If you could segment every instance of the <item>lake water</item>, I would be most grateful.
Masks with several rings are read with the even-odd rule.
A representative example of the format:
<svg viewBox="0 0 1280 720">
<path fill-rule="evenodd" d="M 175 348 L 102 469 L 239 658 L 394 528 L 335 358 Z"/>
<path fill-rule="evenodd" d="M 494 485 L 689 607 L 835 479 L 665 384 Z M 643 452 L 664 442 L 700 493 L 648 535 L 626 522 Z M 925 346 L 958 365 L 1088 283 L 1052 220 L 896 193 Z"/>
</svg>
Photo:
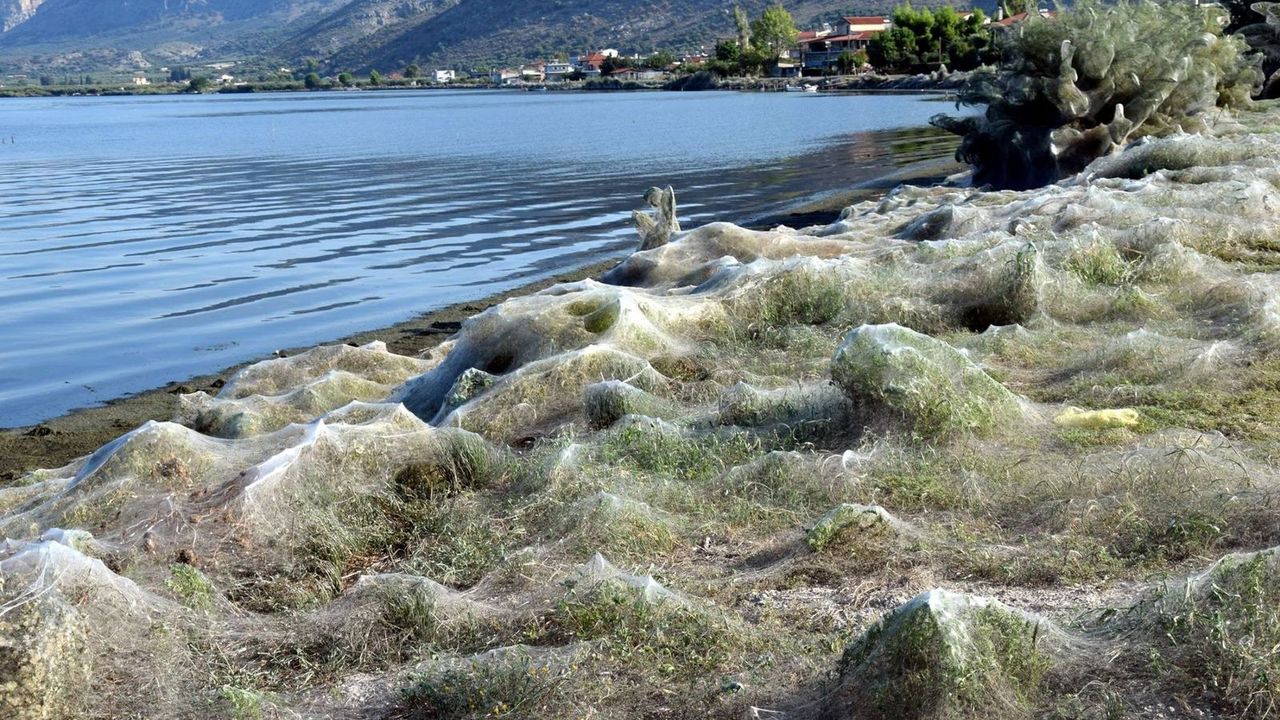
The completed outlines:
<svg viewBox="0 0 1280 720">
<path fill-rule="evenodd" d="M 482 296 L 626 252 L 637 242 L 628 217 L 650 185 L 675 185 L 685 227 L 719 219 L 748 224 L 808 195 L 847 187 L 904 163 L 952 153 L 954 142 L 917 130 L 945 106 L 919 97 L 720 93 L 581 94 L 439 91 L 100 98 L 5 99 L 0 106 L 0 427 L 18 426 L 271 353 L 391 324 L 430 309 Z"/>
</svg>

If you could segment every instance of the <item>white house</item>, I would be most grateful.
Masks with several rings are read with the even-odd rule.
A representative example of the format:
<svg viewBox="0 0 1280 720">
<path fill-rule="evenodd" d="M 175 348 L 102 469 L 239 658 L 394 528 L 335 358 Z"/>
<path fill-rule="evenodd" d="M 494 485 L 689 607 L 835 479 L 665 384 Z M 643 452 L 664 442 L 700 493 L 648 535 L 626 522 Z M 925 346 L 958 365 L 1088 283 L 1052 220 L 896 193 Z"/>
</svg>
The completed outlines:
<svg viewBox="0 0 1280 720">
<path fill-rule="evenodd" d="M 437 84 L 445 84 L 453 82 L 458 78 L 455 70 L 446 70 L 438 69 L 433 71 L 433 81 Z"/>
<path fill-rule="evenodd" d="M 522 76 L 520 71 L 508 68 L 492 71 L 490 78 L 492 83 L 496 85 L 513 85 L 519 82 Z"/>
<path fill-rule="evenodd" d="M 548 82 L 557 82 L 564 81 L 568 75 L 576 69 L 571 63 L 562 61 L 555 60 L 547 63 L 544 68 L 545 77 Z"/>
</svg>

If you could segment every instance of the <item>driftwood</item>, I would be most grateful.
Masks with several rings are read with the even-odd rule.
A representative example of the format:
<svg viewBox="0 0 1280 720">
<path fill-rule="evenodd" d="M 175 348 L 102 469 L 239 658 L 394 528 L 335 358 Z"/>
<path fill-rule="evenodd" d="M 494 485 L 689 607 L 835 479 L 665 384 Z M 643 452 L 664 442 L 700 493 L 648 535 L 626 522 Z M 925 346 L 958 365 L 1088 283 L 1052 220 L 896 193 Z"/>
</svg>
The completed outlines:
<svg viewBox="0 0 1280 720">
<path fill-rule="evenodd" d="M 677 217 L 675 193 L 672 187 L 668 186 L 665 190 L 655 187 L 649 189 L 644 196 L 645 202 L 654 209 L 651 213 L 638 210 L 633 212 L 633 219 L 641 239 L 640 251 L 648 250 L 665 245 L 670 242 L 672 236 L 681 230 Z"/>
</svg>

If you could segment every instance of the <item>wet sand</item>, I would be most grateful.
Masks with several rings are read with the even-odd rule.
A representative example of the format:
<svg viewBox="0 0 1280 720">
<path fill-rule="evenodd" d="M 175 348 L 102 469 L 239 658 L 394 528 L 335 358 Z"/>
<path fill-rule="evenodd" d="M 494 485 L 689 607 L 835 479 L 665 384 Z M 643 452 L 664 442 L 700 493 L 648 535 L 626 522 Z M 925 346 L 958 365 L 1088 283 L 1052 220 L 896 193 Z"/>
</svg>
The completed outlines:
<svg viewBox="0 0 1280 720">
<path fill-rule="evenodd" d="M 176 413 L 179 395 L 202 390 L 214 395 L 226 380 L 239 369 L 266 358 L 260 358 L 208 375 L 198 376 L 112 401 L 103 406 L 81 409 L 34 426 L 0 430 L 0 484 L 11 482 L 34 470 L 59 468 L 92 452 L 108 442 L 150 420 L 169 421 Z M 455 304 L 382 329 L 363 332 L 335 341 L 362 344 L 379 339 L 393 352 L 412 356 L 436 345 L 457 331 L 462 321 L 506 299 L 527 294 L 560 283 L 600 276 L 623 258 L 618 258 L 584 267 L 479 300 Z M 964 168 L 950 160 L 932 160 L 911 165 L 842 191 L 808 199 L 782 213 L 757 220 L 748 225 L 761 230 L 779 225 L 802 227 L 833 222 L 845 206 L 881 196 L 901 183 L 934 184 Z M 285 355 L 294 354 L 307 348 L 284 350 Z"/>
</svg>

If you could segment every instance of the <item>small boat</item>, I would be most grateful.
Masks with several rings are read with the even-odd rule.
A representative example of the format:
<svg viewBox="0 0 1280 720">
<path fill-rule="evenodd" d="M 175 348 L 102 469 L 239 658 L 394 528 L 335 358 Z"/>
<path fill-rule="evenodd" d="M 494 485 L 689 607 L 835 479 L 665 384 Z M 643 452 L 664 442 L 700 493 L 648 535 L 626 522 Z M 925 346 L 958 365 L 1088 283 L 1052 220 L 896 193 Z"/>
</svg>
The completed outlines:
<svg viewBox="0 0 1280 720">
<path fill-rule="evenodd" d="M 817 93 L 819 89 L 817 85 L 812 84 L 796 85 L 791 85 L 789 84 L 785 86 L 785 92 L 794 92 Z"/>
</svg>

